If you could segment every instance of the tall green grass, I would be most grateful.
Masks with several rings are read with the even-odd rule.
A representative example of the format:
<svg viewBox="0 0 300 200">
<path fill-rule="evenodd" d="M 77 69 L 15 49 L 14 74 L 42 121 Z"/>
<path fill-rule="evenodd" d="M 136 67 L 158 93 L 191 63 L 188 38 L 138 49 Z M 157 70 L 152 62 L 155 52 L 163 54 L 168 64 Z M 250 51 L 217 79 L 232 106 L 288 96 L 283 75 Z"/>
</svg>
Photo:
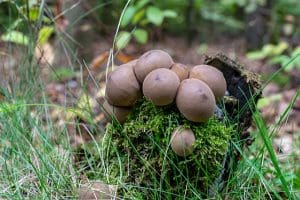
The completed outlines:
<svg viewBox="0 0 300 200">
<path fill-rule="evenodd" d="M 40 77 L 37 64 L 34 60 L 30 61 L 28 59 L 31 50 L 28 50 L 26 55 L 24 54 L 21 62 L 18 67 L 20 72 L 20 77 L 9 85 L 9 89 L 5 88 L 1 88 L 4 98 L 0 105 L 0 198 L 13 199 L 61 199 L 61 197 L 72 197 L 75 186 L 75 172 L 72 161 L 72 151 L 69 144 L 66 130 L 59 129 L 52 121 L 49 114 L 49 109 L 43 83 Z M 42 106 L 33 106 L 38 103 Z"/>
<path fill-rule="evenodd" d="M 0 101 L 0 199 L 66 199 L 75 197 L 76 179 L 76 172 L 73 164 L 72 153 L 66 129 L 60 127 L 51 120 L 49 103 L 46 96 L 44 82 L 41 78 L 38 62 L 34 57 L 34 53 L 37 37 L 37 33 L 44 11 L 44 0 L 39 9 L 39 18 L 35 24 L 28 23 L 26 30 L 30 40 L 27 46 L 20 46 L 13 44 L 8 44 L 7 54 L 10 55 L 12 49 L 22 53 L 20 58 L 15 58 L 20 61 L 16 69 L 7 69 L 15 76 L 6 77 L 9 83 L 1 88 L 0 92 L 3 97 Z"/>
</svg>

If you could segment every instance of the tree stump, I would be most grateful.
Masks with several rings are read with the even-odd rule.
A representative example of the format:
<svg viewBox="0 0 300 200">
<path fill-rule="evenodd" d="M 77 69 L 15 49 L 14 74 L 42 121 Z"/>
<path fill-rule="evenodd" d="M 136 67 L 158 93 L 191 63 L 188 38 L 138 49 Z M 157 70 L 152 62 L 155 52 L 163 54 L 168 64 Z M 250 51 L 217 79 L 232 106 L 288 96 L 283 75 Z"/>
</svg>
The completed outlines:
<svg viewBox="0 0 300 200">
<path fill-rule="evenodd" d="M 227 93 L 218 107 L 222 109 L 223 117 L 217 116 L 205 123 L 196 123 L 188 121 L 181 115 L 174 104 L 158 108 L 144 98 L 137 102 L 124 125 L 114 122 L 108 126 L 102 144 L 103 156 L 101 160 L 105 174 L 102 178 L 110 184 L 117 184 L 122 182 L 130 186 L 123 185 L 118 187 L 118 194 L 124 198 L 134 194 L 136 198 L 154 198 L 158 195 L 164 199 L 172 199 L 181 198 L 183 194 L 187 197 L 198 196 L 202 198 L 212 197 L 225 187 L 230 171 L 235 168 L 239 155 L 231 143 L 236 142 L 243 145 L 251 143 L 251 139 L 247 131 L 252 121 L 252 113 L 261 94 L 259 78 L 256 74 L 248 71 L 238 64 L 224 55 L 219 54 L 212 57 L 207 56 L 204 63 L 216 67 L 223 73 L 227 83 Z M 170 137 L 173 130 L 180 124 L 192 129 L 196 137 L 194 153 L 186 157 L 180 157 L 174 154 L 170 148 Z"/>
<path fill-rule="evenodd" d="M 247 130 L 251 125 L 252 121 L 252 112 L 255 110 L 256 104 L 262 93 L 261 88 L 261 84 L 259 78 L 259 76 L 255 73 L 248 71 L 241 65 L 222 54 L 218 54 L 215 56 L 206 56 L 204 63 L 208 65 L 212 65 L 222 71 L 227 83 L 227 89 L 228 93 L 224 100 L 225 108 L 232 123 L 238 122 L 237 132 L 242 144 L 251 145 L 252 141 L 250 134 Z M 219 177 L 214 184 L 210 189 L 210 196 L 214 196 L 215 193 L 223 188 L 225 183 L 228 178 L 230 172 L 230 168 L 236 165 L 238 154 L 238 152 L 234 151 L 234 148 L 230 148 L 223 162 L 223 169 Z"/>
</svg>

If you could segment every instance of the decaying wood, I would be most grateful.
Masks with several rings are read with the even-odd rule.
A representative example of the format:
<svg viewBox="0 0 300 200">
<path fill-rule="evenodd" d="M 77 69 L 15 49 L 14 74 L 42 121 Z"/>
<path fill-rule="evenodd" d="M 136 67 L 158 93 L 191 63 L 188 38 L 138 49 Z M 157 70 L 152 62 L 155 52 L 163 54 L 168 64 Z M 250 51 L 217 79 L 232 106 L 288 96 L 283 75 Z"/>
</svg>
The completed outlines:
<svg viewBox="0 0 300 200">
<path fill-rule="evenodd" d="M 250 127 L 252 119 L 252 113 L 255 109 L 256 104 L 261 95 L 261 84 L 259 80 L 259 76 L 252 72 L 248 71 L 242 66 L 222 54 L 218 54 L 215 56 L 209 57 L 208 55 L 205 60 L 205 64 L 211 65 L 217 68 L 222 71 L 226 80 L 227 84 L 227 90 L 229 95 L 224 98 L 225 104 L 225 108 L 228 113 L 230 118 L 238 123 L 240 133 L 247 130 Z"/>
<path fill-rule="evenodd" d="M 247 145 L 251 144 L 252 140 L 248 131 L 247 130 L 250 126 L 252 122 L 252 114 L 255 109 L 256 104 L 258 100 L 261 96 L 261 84 L 259 80 L 259 76 L 252 72 L 248 71 L 241 65 L 222 54 L 218 54 L 215 56 L 207 56 L 204 63 L 215 67 L 222 71 L 227 83 L 227 90 L 228 94 L 224 98 L 224 105 L 229 117 L 232 122 L 237 124 L 237 132 L 242 143 Z M 214 197 L 217 192 L 223 189 L 229 176 L 231 170 L 235 167 L 237 162 L 239 158 L 239 154 L 231 144 L 229 150 L 226 155 L 223 161 L 223 169 L 219 177 L 215 181 L 211 187 L 209 196 Z"/>
</svg>

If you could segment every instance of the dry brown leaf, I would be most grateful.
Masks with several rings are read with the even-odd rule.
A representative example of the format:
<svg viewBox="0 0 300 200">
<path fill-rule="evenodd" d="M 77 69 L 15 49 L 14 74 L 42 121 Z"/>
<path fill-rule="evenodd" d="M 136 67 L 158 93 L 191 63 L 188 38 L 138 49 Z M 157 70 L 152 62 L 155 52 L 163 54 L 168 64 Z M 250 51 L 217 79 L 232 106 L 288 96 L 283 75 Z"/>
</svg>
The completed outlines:
<svg viewBox="0 0 300 200">
<path fill-rule="evenodd" d="M 102 123 L 106 121 L 106 119 L 104 113 L 100 113 L 96 116 L 95 116 L 94 120 L 93 120 L 95 124 L 100 123 Z"/>
<path fill-rule="evenodd" d="M 107 51 L 105 52 L 104 52 L 97 56 L 93 59 L 90 65 L 91 70 L 95 70 L 99 69 L 102 65 L 103 64 L 106 62 L 109 56 L 109 52 Z"/>
<path fill-rule="evenodd" d="M 116 56 L 119 61 L 123 63 L 126 63 L 135 59 L 137 59 L 133 56 L 130 56 L 125 54 L 121 52 L 119 52 Z"/>
<path fill-rule="evenodd" d="M 116 197 L 117 187 L 113 185 L 111 185 L 105 184 L 99 181 L 94 181 L 96 182 L 92 182 L 85 184 L 81 185 L 78 189 L 78 199 L 81 200 L 94 200 L 99 199 L 97 200 L 111 199 L 115 199 Z"/>
</svg>

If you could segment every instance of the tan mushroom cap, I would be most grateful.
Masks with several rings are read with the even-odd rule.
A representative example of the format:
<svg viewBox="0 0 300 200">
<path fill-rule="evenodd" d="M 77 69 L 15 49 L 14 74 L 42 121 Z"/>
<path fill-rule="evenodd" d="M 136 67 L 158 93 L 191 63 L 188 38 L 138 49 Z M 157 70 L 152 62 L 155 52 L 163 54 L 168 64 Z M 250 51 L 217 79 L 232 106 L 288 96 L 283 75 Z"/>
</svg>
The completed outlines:
<svg viewBox="0 0 300 200">
<path fill-rule="evenodd" d="M 179 156 L 186 156 L 190 155 L 193 151 L 194 149 L 193 145 L 195 141 L 195 136 L 192 130 L 190 129 L 182 128 L 184 127 L 180 126 L 173 131 L 171 138 L 171 147 L 174 152 Z"/>
<path fill-rule="evenodd" d="M 208 65 L 196 65 L 198 66 L 194 66 L 190 71 L 189 78 L 195 78 L 205 82 L 211 89 L 213 92 L 217 101 L 221 99 L 224 95 L 226 91 L 227 86 L 226 81 L 223 75 L 223 73 L 216 68 L 212 66 Z"/>
<path fill-rule="evenodd" d="M 148 74 L 145 79 L 143 83 L 143 94 L 155 104 L 155 105 L 162 106 L 170 104 L 174 101 L 180 82 L 180 81 L 177 75 L 172 71 L 168 69 L 162 68 L 153 71 Z"/>
<path fill-rule="evenodd" d="M 171 70 L 176 73 L 180 80 L 180 81 L 184 81 L 183 80 L 188 78 L 189 74 L 189 69 L 186 65 L 179 63 L 175 63 L 171 66 Z"/>
<path fill-rule="evenodd" d="M 113 114 L 115 118 L 116 119 L 122 124 L 125 122 L 128 115 L 131 111 L 132 110 L 131 107 L 122 107 L 114 106 L 110 105 L 106 100 L 103 104 L 103 106 L 104 110 L 108 113 L 105 113 L 106 118 L 111 122 Z"/>
<path fill-rule="evenodd" d="M 193 79 L 186 79 L 182 81 L 179 87 L 176 98 L 176 103 L 177 107 L 184 117 L 191 121 L 196 122 L 204 122 L 208 120 L 212 116 L 213 116 L 216 103 L 214 95 L 210 88 L 204 82 L 197 79 L 191 78 Z"/>
<path fill-rule="evenodd" d="M 124 64 L 120 66 L 115 70 L 109 74 L 107 79 L 106 86 L 105 94 L 106 98 L 111 105 L 118 106 L 132 106 L 138 99 L 141 95 L 140 86 L 137 80 L 133 71 L 133 68 L 132 63 L 127 63 L 129 64 Z"/>
<path fill-rule="evenodd" d="M 171 57 L 167 52 L 160 50 L 150 50 L 142 55 L 137 61 L 134 67 L 134 71 L 138 81 L 142 84 L 146 76 L 152 71 L 159 68 L 170 68 L 173 63 L 173 61 Z"/>
</svg>

